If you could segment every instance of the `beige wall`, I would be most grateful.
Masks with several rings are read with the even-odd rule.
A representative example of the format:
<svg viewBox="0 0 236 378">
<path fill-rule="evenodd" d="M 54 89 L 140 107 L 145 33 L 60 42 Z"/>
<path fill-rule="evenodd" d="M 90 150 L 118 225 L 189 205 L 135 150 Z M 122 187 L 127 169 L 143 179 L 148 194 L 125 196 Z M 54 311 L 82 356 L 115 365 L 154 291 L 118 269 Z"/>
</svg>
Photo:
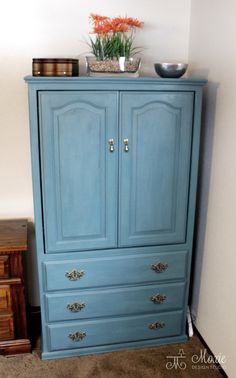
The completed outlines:
<svg viewBox="0 0 236 378">
<path fill-rule="evenodd" d="M 204 109 L 203 135 L 204 139 L 201 168 L 202 172 L 199 217 L 199 226 L 195 272 L 194 298 L 192 308 L 195 314 L 197 327 L 214 354 L 224 353 L 227 359 L 225 370 L 230 377 L 236 377 L 235 360 L 236 330 L 235 332 L 236 306 L 236 181 L 236 70 L 236 51 L 235 47 L 236 27 L 235 17 L 236 13 L 236 0 L 229 0 L 225 2 L 210 0 L 201 1 L 197 0 L 192 0 L 189 57 L 193 74 L 197 76 L 202 75 L 209 79 Z"/>
<path fill-rule="evenodd" d="M 28 121 L 27 88 L 23 81 L 23 76 L 31 73 L 31 63 L 32 57 L 81 57 L 82 67 L 81 72 L 84 73 L 83 55 L 87 54 L 88 48 L 84 41 L 88 35 L 89 29 L 88 17 L 91 12 L 112 16 L 121 15 L 126 15 L 139 18 L 145 22 L 145 28 L 137 34 L 137 44 L 144 47 L 143 67 L 142 74 L 155 75 L 152 66 L 154 61 L 166 59 L 177 59 L 186 60 L 188 55 L 189 14 L 190 10 L 190 0 L 173 1 L 170 9 L 170 5 L 160 0 L 148 0 L 137 5 L 137 0 L 112 0 L 108 1 L 96 0 L 92 2 L 73 0 L 62 2 L 54 0 L 24 0 L 18 1 L 1 1 L 0 44 L 0 172 L 1 177 L 0 194 L 0 218 L 25 216 L 33 219 L 33 208 L 31 182 Z"/>
</svg>

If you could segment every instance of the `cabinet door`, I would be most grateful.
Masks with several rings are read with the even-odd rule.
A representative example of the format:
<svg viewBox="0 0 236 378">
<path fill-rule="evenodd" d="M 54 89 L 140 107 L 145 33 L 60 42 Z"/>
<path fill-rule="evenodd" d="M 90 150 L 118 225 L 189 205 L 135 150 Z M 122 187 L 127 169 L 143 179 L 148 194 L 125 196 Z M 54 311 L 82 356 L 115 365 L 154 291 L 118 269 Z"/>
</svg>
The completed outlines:
<svg viewBox="0 0 236 378">
<path fill-rule="evenodd" d="M 117 130 L 117 94 L 107 92 L 65 92 L 67 91 L 39 92 L 39 114 L 43 207 L 45 242 L 46 253 L 61 252 L 104 248 L 117 246 L 117 173 L 118 169 Z M 111 152 L 108 140 L 113 137 L 115 143 L 114 152 Z"/>
<path fill-rule="evenodd" d="M 143 245 L 181 243 L 185 241 L 187 214 L 190 164 L 193 108 L 193 93 L 163 92 L 156 93 L 146 92 L 134 93 L 121 93 L 121 137 L 123 145 L 120 155 L 120 222 L 119 227 L 120 233 L 119 246 Z M 123 139 L 128 139 L 128 151 L 125 152 Z"/>
</svg>

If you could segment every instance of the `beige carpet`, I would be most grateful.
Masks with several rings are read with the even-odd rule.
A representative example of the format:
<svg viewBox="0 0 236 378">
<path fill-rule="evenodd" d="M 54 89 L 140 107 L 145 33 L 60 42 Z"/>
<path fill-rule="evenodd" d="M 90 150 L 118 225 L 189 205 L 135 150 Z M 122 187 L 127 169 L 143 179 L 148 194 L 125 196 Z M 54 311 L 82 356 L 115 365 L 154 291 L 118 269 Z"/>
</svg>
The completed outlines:
<svg viewBox="0 0 236 378">
<path fill-rule="evenodd" d="M 204 351 L 204 347 L 196 334 L 188 343 L 184 344 L 169 345 L 163 347 L 124 351 L 125 352 L 115 352 L 97 355 L 69 358 L 58 360 L 42 361 L 39 356 L 39 346 L 34 349 L 32 354 L 28 354 L 11 357 L 6 357 L 0 356 L 0 377 L 3 378 L 99 378 L 143 378 L 184 377 L 188 378 L 193 377 L 203 378 L 222 377 L 222 375 L 218 368 L 211 364 L 202 362 L 196 363 L 192 362 L 192 355 L 200 355 L 200 350 Z M 186 356 L 178 361 L 183 361 L 186 365 L 182 371 L 179 366 L 173 366 L 174 359 L 166 356 L 177 356 L 181 348 Z M 171 369 L 167 369 L 166 365 L 169 361 Z"/>
</svg>

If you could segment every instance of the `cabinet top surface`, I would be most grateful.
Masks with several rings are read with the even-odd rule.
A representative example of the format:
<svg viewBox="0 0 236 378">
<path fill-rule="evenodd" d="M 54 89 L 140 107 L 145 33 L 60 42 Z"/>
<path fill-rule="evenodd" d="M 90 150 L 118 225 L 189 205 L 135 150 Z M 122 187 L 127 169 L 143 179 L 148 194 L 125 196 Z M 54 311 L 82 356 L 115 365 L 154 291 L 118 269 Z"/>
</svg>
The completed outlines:
<svg viewBox="0 0 236 378">
<path fill-rule="evenodd" d="M 26 251 L 27 249 L 27 220 L 25 219 L 18 219 L 16 220 L 0 220 L 0 254 L 4 252 L 19 251 Z"/>
<path fill-rule="evenodd" d="M 149 86 L 171 86 L 175 87 L 176 86 L 180 87 L 185 86 L 204 86 L 208 81 L 204 79 L 190 78 L 181 78 L 175 79 L 169 78 L 151 77 L 125 78 L 117 77 L 119 78 L 109 77 L 106 78 L 102 77 L 89 77 L 85 76 L 75 77 L 45 77 L 27 76 L 23 79 L 30 84 L 38 84 L 36 85 L 45 84 L 60 84 L 85 85 L 91 85 L 95 84 L 99 86 L 106 85 L 114 86 L 115 87 L 110 89 L 119 89 L 120 86 L 124 87 L 137 86 L 141 85 L 142 86 L 148 85 Z"/>
</svg>

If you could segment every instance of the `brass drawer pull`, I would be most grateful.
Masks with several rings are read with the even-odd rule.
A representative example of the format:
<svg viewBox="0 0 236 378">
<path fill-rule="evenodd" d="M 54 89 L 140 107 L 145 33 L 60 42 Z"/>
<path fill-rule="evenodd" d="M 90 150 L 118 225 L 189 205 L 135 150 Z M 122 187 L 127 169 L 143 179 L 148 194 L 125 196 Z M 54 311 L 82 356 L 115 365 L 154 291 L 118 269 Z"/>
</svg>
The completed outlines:
<svg viewBox="0 0 236 378">
<path fill-rule="evenodd" d="M 74 333 L 70 333 L 68 336 L 72 341 L 77 342 L 82 340 L 86 335 L 86 334 L 87 333 L 78 331 Z"/>
<path fill-rule="evenodd" d="M 155 322 L 157 323 L 153 323 L 149 325 L 149 329 L 152 330 L 157 330 L 165 327 L 165 323 L 163 322 Z"/>
<path fill-rule="evenodd" d="M 153 270 L 158 273 L 161 273 L 165 271 L 166 269 L 167 271 L 168 266 L 167 262 L 166 264 L 164 264 L 160 262 L 160 263 L 155 264 L 151 265 L 152 270 Z"/>
<path fill-rule="evenodd" d="M 155 304 L 159 304 L 163 303 L 166 299 L 166 295 L 158 294 L 154 295 L 149 299 Z"/>
<path fill-rule="evenodd" d="M 78 312 L 82 310 L 84 307 L 85 309 L 85 305 L 84 303 L 80 303 L 76 302 L 72 304 L 68 304 L 67 307 L 67 309 L 72 312 Z"/>
<path fill-rule="evenodd" d="M 74 271 L 68 272 L 65 273 L 65 278 L 66 276 L 69 280 L 74 281 L 78 280 L 82 277 L 83 277 L 85 273 L 83 272 L 85 271 L 72 270 Z"/>
</svg>

